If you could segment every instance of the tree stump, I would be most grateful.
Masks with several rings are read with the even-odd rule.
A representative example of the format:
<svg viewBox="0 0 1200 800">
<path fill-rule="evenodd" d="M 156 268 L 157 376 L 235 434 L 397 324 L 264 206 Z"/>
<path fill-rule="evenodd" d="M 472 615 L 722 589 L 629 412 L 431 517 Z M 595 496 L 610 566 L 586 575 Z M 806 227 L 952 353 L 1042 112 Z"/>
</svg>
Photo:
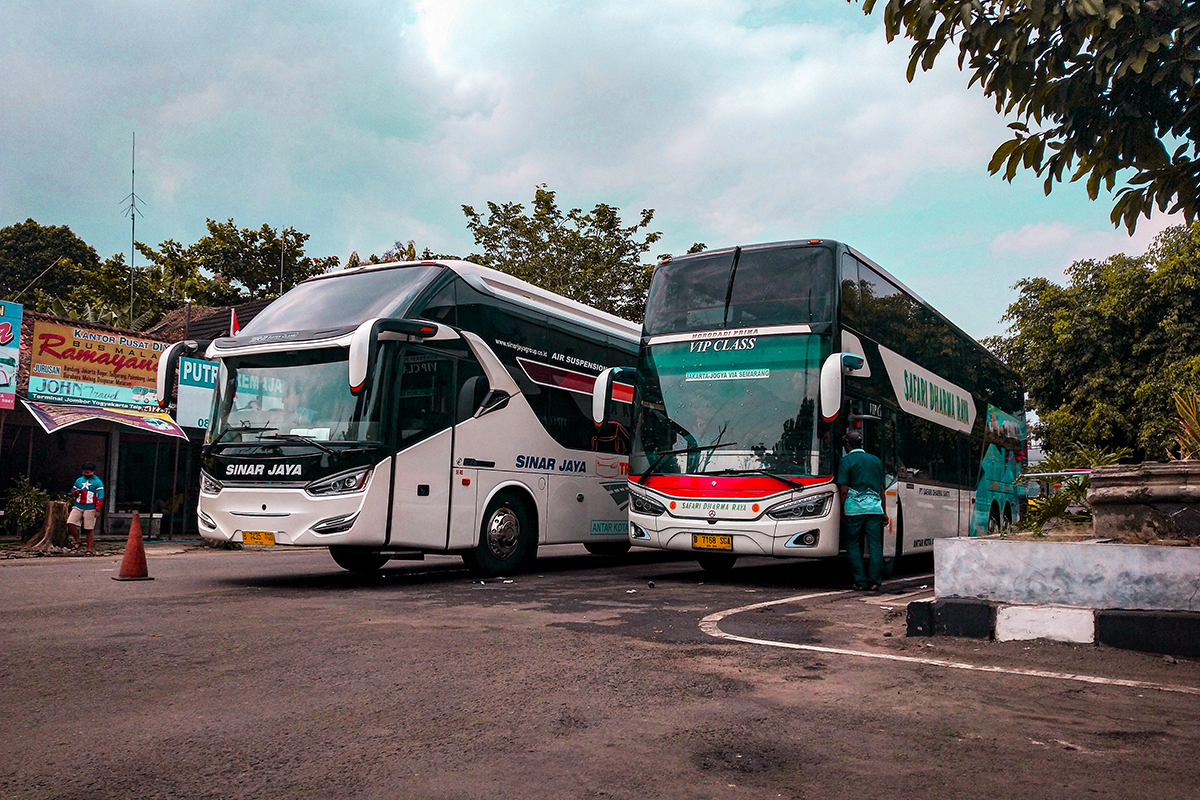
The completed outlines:
<svg viewBox="0 0 1200 800">
<path fill-rule="evenodd" d="M 47 514 L 40 534 L 25 547 L 26 550 L 38 552 L 52 552 L 56 549 L 66 549 L 70 543 L 66 522 L 69 514 L 69 503 L 60 501 L 49 501 L 47 505 Z"/>
</svg>

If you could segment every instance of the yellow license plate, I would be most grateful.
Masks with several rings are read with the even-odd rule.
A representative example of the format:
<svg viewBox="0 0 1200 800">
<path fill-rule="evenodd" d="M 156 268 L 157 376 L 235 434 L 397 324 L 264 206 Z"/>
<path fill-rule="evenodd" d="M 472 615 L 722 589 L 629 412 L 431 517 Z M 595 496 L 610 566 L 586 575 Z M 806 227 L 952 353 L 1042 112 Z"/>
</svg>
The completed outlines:
<svg viewBox="0 0 1200 800">
<path fill-rule="evenodd" d="M 243 545 L 275 545 L 275 540 L 273 532 L 259 531 L 242 531 L 242 541 Z"/>
<path fill-rule="evenodd" d="M 733 541 L 731 535 L 721 535 L 699 534 L 692 534 L 692 549 L 733 550 Z"/>
</svg>

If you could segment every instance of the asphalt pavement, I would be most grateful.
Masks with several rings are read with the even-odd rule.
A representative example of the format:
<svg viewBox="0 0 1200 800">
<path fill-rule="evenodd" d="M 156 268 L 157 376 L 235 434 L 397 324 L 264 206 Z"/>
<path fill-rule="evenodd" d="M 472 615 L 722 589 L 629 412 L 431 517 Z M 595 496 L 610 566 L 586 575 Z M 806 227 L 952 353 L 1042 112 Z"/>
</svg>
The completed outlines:
<svg viewBox="0 0 1200 800">
<path fill-rule="evenodd" d="M 905 605 L 933 595 L 930 559 L 906 561 L 878 595 L 850 591 L 842 564 L 745 559 L 728 575 L 715 578 L 684 557 L 638 550 L 623 558 L 592 557 L 576 546 L 544 548 L 534 572 L 480 582 L 451 557 L 392 562 L 374 578 L 346 574 L 323 551 L 271 548 L 224 551 L 148 545 L 149 582 L 113 582 L 120 556 L 0 560 L 0 671 L 5 689 L 0 717 L 0 798 L 404 798 L 1029 797 L 1187 797 L 1200 775 L 1200 663 L 1096 646 L 905 637 Z"/>
</svg>

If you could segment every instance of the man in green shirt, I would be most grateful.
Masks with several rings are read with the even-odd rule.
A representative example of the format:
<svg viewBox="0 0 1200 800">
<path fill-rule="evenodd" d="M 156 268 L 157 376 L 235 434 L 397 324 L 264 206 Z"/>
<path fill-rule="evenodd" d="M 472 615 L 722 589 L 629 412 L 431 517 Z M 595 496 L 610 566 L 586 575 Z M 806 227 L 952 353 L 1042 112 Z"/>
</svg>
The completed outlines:
<svg viewBox="0 0 1200 800">
<path fill-rule="evenodd" d="M 888 520 L 885 505 L 885 479 L 881 459 L 862 450 L 861 432 L 851 429 L 845 434 L 844 441 L 846 453 L 840 461 L 837 478 L 845 521 L 847 555 L 850 563 L 855 590 L 879 590 L 881 585 L 883 524 Z M 869 560 L 865 574 L 862 554 L 864 536 L 866 540 Z"/>
</svg>

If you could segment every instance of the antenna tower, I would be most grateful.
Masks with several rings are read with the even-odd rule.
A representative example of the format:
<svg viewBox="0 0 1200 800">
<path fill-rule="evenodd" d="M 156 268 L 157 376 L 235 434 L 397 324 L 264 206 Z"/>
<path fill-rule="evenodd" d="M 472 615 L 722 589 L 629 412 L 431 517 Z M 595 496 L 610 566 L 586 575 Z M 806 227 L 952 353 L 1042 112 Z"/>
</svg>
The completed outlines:
<svg viewBox="0 0 1200 800">
<path fill-rule="evenodd" d="M 133 330 L 134 310 L 134 260 L 136 251 L 135 246 L 136 218 L 144 215 L 138 207 L 138 203 L 145 205 L 144 201 L 135 192 L 136 170 L 136 132 L 133 132 L 133 144 L 131 154 L 131 192 L 122 202 L 126 204 L 122 216 L 128 216 L 131 221 L 131 242 L 129 266 L 130 270 L 129 285 L 130 293 L 129 316 L 129 328 Z"/>
</svg>

